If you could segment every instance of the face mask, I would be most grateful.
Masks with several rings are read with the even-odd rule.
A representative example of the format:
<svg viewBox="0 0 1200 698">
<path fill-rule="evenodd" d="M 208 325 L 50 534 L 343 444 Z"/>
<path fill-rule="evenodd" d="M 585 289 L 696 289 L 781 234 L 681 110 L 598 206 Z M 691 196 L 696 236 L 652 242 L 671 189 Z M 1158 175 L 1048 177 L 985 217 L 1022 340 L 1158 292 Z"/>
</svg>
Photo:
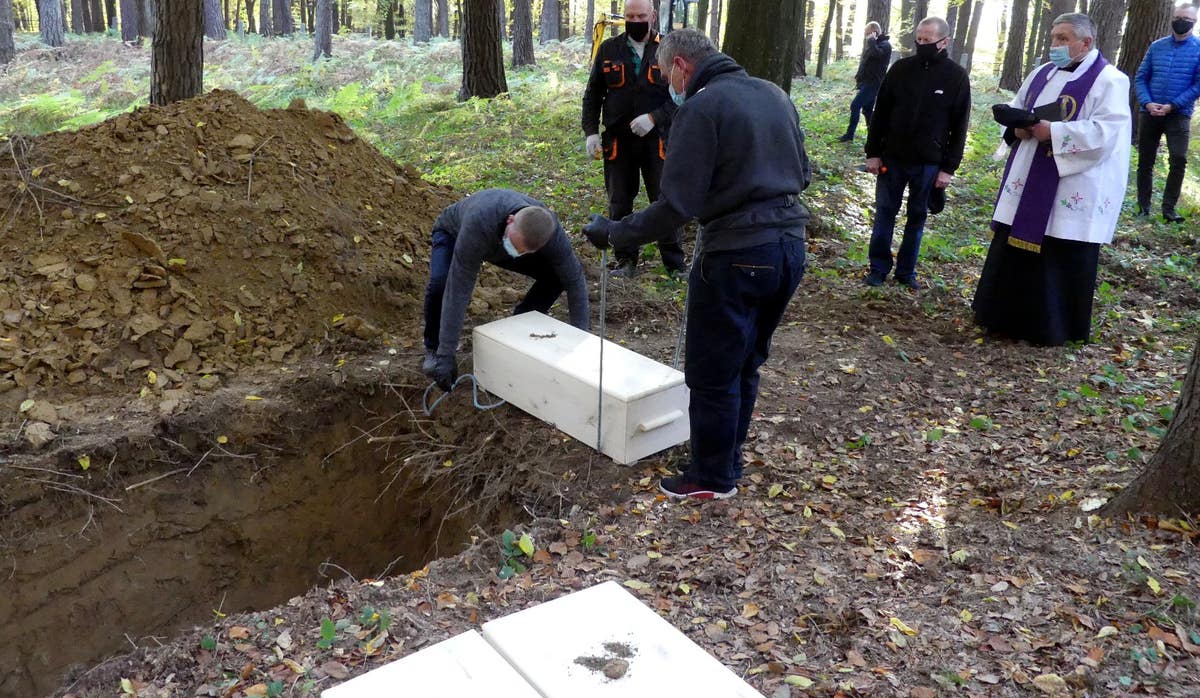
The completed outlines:
<svg viewBox="0 0 1200 698">
<path fill-rule="evenodd" d="M 649 31 L 649 22 L 626 22 L 625 27 L 628 35 L 634 42 L 641 42 L 645 40 Z"/>
<path fill-rule="evenodd" d="M 670 97 L 674 103 L 678 106 L 682 106 L 684 103 L 687 95 L 676 92 L 673 86 L 669 84 L 669 93 Z"/>
<path fill-rule="evenodd" d="M 1171 23 L 1171 27 L 1175 34 L 1182 35 L 1189 33 L 1192 29 L 1195 23 L 1193 20 L 1183 19 L 1174 19 Z"/>
<path fill-rule="evenodd" d="M 515 258 L 522 256 L 523 253 L 518 252 L 506 233 L 502 239 L 503 248 L 510 257 Z"/>
<path fill-rule="evenodd" d="M 937 45 L 938 41 L 933 43 L 923 44 L 916 44 L 916 55 L 923 60 L 928 61 L 934 59 L 941 52 Z"/>
<path fill-rule="evenodd" d="M 1066 46 L 1055 46 L 1049 48 L 1049 58 L 1051 62 L 1059 68 L 1067 68 L 1073 61 L 1070 55 L 1070 49 Z"/>
</svg>

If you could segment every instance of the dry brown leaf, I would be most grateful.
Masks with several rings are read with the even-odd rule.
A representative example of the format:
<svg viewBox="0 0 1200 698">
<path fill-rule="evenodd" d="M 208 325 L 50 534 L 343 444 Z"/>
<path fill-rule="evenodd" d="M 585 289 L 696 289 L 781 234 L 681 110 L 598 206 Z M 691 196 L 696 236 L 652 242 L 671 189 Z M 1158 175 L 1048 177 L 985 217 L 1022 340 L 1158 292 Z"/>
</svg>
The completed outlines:
<svg viewBox="0 0 1200 698">
<path fill-rule="evenodd" d="M 338 680 L 342 680 L 348 677 L 349 673 L 348 669 L 340 662 L 332 661 L 327 661 L 320 666 L 320 669 L 329 676 Z"/>
<path fill-rule="evenodd" d="M 242 626 L 234 626 L 229 629 L 228 636 L 232 639 L 243 639 L 248 638 L 251 632 L 249 628 Z"/>
</svg>

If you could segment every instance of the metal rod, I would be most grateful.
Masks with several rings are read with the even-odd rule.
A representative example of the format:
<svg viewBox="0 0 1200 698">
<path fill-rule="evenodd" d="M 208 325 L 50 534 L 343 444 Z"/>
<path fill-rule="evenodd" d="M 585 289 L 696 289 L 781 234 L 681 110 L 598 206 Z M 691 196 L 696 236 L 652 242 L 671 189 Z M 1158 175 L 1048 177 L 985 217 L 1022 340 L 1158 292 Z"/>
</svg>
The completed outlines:
<svg viewBox="0 0 1200 698">
<path fill-rule="evenodd" d="M 602 430 L 603 388 L 604 354 L 606 315 L 608 268 L 608 248 L 603 248 L 601 257 L 599 331 L 600 340 L 599 363 L 597 429 L 596 448 L 598 452 L 602 450 Z"/>
</svg>

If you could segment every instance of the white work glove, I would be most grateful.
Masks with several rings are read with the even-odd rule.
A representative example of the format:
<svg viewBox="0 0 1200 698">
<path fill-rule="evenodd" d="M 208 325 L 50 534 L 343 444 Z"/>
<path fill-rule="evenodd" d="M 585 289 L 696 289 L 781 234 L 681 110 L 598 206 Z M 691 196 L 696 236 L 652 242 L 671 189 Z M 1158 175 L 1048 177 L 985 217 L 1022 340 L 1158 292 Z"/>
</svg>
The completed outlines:
<svg viewBox="0 0 1200 698">
<path fill-rule="evenodd" d="M 634 119 L 630 124 L 630 128 L 633 133 L 639 137 L 643 137 L 656 127 L 654 121 L 650 114 L 644 114 Z"/>
<path fill-rule="evenodd" d="M 586 149 L 589 156 L 594 159 L 600 158 L 602 150 L 601 139 L 600 134 L 593 134 L 586 137 Z"/>
</svg>

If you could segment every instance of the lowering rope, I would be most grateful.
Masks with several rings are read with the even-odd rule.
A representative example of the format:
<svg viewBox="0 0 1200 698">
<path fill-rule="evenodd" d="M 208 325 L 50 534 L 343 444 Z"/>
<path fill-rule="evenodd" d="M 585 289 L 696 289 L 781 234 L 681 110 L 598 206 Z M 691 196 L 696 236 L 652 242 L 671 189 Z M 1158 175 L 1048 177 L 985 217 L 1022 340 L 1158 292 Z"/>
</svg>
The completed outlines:
<svg viewBox="0 0 1200 698">
<path fill-rule="evenodd" d="M 478 382 L 473 374 L 462 374 L 451 386 L 450 391 L 445 392 L 430 404 L 429 395 L 437 383 L 432 383 L 425 389 L 422 402 L 425 416 L 431 416 L 434 409 L 461 383 L 465 380 L 469 380 L 472 385 L 472 397 L 474 406 L 480 410 L 491 410 L 501 406 L 507 402 L 501 399 L 492 404 L 481 404 L 479 396 L 481 391 Z"/>
</svg>

